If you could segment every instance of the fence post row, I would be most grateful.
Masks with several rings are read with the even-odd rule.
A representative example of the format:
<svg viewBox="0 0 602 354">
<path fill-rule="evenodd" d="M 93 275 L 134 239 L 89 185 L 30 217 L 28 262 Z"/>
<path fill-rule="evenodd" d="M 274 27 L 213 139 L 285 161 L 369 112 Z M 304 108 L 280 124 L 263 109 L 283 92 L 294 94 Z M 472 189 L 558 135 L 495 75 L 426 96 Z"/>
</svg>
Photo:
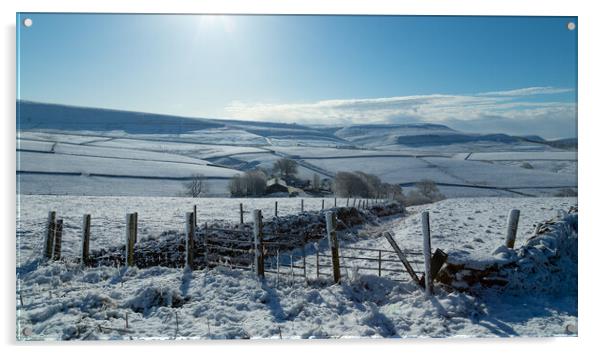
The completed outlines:
<svg viewBox="0 0 602 354">
<path fill-rule="evenodd" d="M 433 281 L 431 271 L 431 249 L 430 228 L 429 213 L 429 211 L 422 212 L 422 222 L 423 244 L 423 250 L 425 266 L 425 271 L 424 275 L 425 283 L 425 292 L 426 296 L 431 296 L 433 289 Z"/>
<path fill-rule="evenodd" d="M 262 215 L 261 210 L 256 209 L 253 213 L 254 224 L 253 227 L 254 242 L 255 250 L 255 267 L 256 273 L 260 278 L 264 278 L 264 260 L 262 246 L 263 238 L 263 234 Z"/>
<path fill-rule="evenodd" d="M 326 212 L 326 224 L 329 243 L 331 249 L 333 278 L 335 283 L 340 283 L 340 274 L 339 251 L 339 246 L 336 233 L 336 218 L 335 213 L 331 212 Z"/>
<path fill-rule="evenodd" d="M 512 209 L 509 213 L 508 218 L 507 233 L 505 242 L 505 246 L 510 249 L 514 248 L 516 237 L 518 227 L 518 223 L 520 214 L 520 210 Z"/>
<path fill-rule="evenodd" d="M 51 210 L 48 214 L 47 227 L 47 232 L 45 241 L 44 256 L 47 260 L 52 258 L 54 239 L 54 233 L 56 221 L 56 212 Z"/>
<path fill-rule="evenodd" d="M 194 212 L 187 212 L 186 215 L 186 254 L 185 265 L 192 270 L 194 269 L 193 265 L 194 245 L 194 235 L 195 229 Z"/>
<path fill-rule="evenodd" d="M 126 266 L 134 266 L 134 251 L 136 228 L 137 228 L 136 221 L 136 217 L 134 213 L 127 213 L 126 216 Z"/>
<path fill-rule="evenodd" d="M 82 265 L 87 265 L 89 262 L 89 249 L 90 237 L 91 215 L 89 214 L 83 214 L 82 237 L 82 252 L 81 261 Z"/>
<path fill-rule="evenodd" d="M 56 222 L 54 230 L 54 241 L 53 260 L 60 260 L 61 256 L 62 231 L 63 227 L 63 220 L 61 219 L 57 219 Z"/>
</svg>

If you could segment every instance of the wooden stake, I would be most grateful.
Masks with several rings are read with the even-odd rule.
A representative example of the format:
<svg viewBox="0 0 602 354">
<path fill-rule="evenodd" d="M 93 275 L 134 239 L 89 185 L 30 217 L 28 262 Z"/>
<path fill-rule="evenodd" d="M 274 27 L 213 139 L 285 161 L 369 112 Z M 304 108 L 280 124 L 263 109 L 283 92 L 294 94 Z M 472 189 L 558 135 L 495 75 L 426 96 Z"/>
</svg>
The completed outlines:
<svg viewBox="0 0 602 354">
<path fill-rule="evenodd" d="M 276 253 L 276 258 L 277 282 L 277 287 L 279 286 L 280 274 L 280 263 L 279 258 L 280 260 L 279 252 L 279 248 Z"/>
<path fill-rule="evenodd" d="M 520 210 L 513 209 L 509 212 L 508 219 L 507 232 L 505 246 L 510 249 L 514 248 L 518 226 L 519 218 L 520 214 Z"/>
<path fill-rule="evenodd" d="M 334 201 L 334 206 L 336 209 L 337 205 L 337 199 L 335 196 Z"/>
<path fill-rule="evenodd" d="M 243 204 L 241 203 L 239 204 L 240 214 L 240 223 L 241 225 L 244 224 L 243 211 Z"/>
<path fill-rule="evenodd" d="M 275 211 L 274 214 L 276 218 L 278 215 L 278 201 L 275 201 L 275 209 L 274 209 Z"/>
<path fill-rule="evenodd" d="M 262 250 L 263 248 L 263 234 L 262 215 L 261 210 L 256 209 L 253 213 L 254 226 L 253 230 L 255 251 L 255 267 L 256 273 L 260 278 L 264 278 L 264 259 Z"/>
<path fill-rule="evenodd" d="M 322 199 L 321 202 L 321 210 L 324 210 L 324 199 Z"/>
<path fill-rule="evenodd" d="M 334 283 L 340 283 L 340 275 L 339 252 L 339 246 L 336 233 L 336 215 L 332 212 L 326 212 L 326 224 L 329 243 L 331 249 L 332 259 L 332 265 L 333 277 Z"/>
<path fill-rule="evenodd" d="M 194 262 L 194 229 L 195 225 L 194 216 L 194 212 L 187 212 L 186 215 L 186 257 L 185 262 L 186 266 L 193 270 L 194 268 L 193 264 Z"/>
<path fill-rule="evenodd" d="M 346 201 L 346 207 L 349 207 L 349 196 Z"/>
<path fill-rule="evenodd" d="M 305 200 L 301 199 L 301 212 L 304 212 L 304 201 Z"/>
<path fill-rule="evenodd" d="M 426 296 L 431 296 L 433 289 L 433 281 L 431 273 L 431 249 L 430 226 L 429 213 L 430 212 L 426 211 L 422 213 L 422 222 L 423 244 L 423 250 L 425 266 L 425 292 Z"/>
<path fill-rule="evenodd" d="M 56 221 L 54 236 L 54 241 L 53 260 L 60 260 L 61 256 L 62 239 L 63 221 L 62 219 L 57 219 Z"/>
<path fill-rule="evenodd" d="M 197 204 L 193 205 L 194 223 L 194 229 L 193 227 L 194 233 L 196 233 L 197 225 L 197 205 L 195 205 Z"/>
<path fill-rule="evenodd" d="M 319 249 L 317 249 L 316 252 L 316 279 L 319 279 L 320 275 L 319 274 L 319 270 L 320 266 L 319 261 Z"/>
<path fill-rule="evenodd" d="M 204 255 L 205 265 L 208 269 L 209 265 L 209 251 L 207 239 L 208 237 L 208 224 L 206 221 L 204 225 L 205 229 L 205 232 L 203 237 L 204 251 Z"/>
<path fill-rule="evenodd" d="M 51 210 L 48 214 L 47 226 L 47 230 L 45 242 L 44 254 L 45 258 L 50 260 L 52 258 L 53 250 L 54 239 L 54 235 L 56 220 L 56 212 Z"/>
<path fill-rule="evenodd" d="M 83 214 L 82 239 L 82 253 L 81 262 L 85 267 L 89 262 L 89 250 L 90 234 L 91 218 L 91 214 Z"/>
<path fill-rule="evenodd" d="M 138 233 L 137 225 L 138 219 L 138 213 L 136 212 L 134 212 L 134 244 L 136 244 L 138 239 L 137 237 Z"/>
<path fill-rule="evenodd" d="M 127 213 L 126 216 L 126 266 L 134 266 L 134 247 L 135 243 L 134 241 L 136 224 L 135 223 L 135 217 L 134 213 Z"/>
</svg>

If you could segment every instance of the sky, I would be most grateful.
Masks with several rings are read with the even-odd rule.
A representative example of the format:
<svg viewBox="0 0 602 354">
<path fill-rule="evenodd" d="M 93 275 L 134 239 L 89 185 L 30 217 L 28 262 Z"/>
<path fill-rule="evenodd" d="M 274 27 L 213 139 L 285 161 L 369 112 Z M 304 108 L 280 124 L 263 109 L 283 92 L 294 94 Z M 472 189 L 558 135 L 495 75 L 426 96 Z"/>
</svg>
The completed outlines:
<svg viewBox="0 0 602 354">
<path fill-rule="evenodd" d="M 321 124 L 407 123 L 424 122 L 445 124 L 464 131 L 486 133 L 496 132 L 523 135 L 537 134 L 547 138 L 575 137 L 577 116 L 577 29 L 570 31 L 567 24 L 578 20 L 573 17 L 452 17 L 380 16 L 295 16 L 52 14 L 17 14 L 17 99 L 33 101 L 199 117 Z M 21 25 L 26 17 L 32 20 L 31 28 Z"/>
</svg>

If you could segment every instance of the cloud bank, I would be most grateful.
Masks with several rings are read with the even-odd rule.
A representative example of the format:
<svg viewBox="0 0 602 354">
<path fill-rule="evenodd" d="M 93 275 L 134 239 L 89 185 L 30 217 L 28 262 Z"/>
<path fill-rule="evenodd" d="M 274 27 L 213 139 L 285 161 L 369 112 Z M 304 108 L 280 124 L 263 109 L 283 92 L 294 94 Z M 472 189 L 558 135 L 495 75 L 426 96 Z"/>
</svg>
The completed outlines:
<svg viewBox="0 0 602 354">
<path fill-rule="evenodd" d="M 301 124 L 320 124 L 343 125 L 377 123 L 384 124 L 425 122 L 446 124 L 454 128 L 475 132 L 498 132 L 521 135 L 537 134 L 548 138 L 576 136 L 577 107 L 575 103 L 551 100 L 544 96 L 572 92 L 572 89 L 549 87 L 529 87 L 513 90 L 489 92 L 464 95 L 448 95 L 440 94 L 374 98 L 368 98 L 325 100 L 308 103 L 288 103 L 274 104 L 264 103 L 232 102 L 225 109 L 226 114 L 232 118 L 247 120 L 294 122 Z"/>
</svg>

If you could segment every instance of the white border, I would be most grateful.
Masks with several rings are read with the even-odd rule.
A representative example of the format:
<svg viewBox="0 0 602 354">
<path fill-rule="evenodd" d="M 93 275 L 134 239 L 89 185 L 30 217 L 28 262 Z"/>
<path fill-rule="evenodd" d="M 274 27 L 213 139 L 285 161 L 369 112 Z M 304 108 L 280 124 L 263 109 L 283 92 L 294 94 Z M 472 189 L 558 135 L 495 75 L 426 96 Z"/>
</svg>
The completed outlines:
<svg viewBox="0 0 602 354">
<path fill-rule="evenodd" d="M 427 352 L 434 351 L 470 353 L 518 353 L 526 350 L 530 352 L 563 353 L 595 349 L 602 335 L 598 334 L 601 315 L 596 301 L 599 295 L 599 250 L 602 234 L 596 225 L 600 195 L 600 138 L 600 92 L 595 90 L 602 79 L 600 72 L 602 58 L 600 52 L 602 13 L 596 9 L 594 1 L 566 0 L 562 1 L 486 0 L 421 0 L 403 1 L 381 0 L 298 0 L 237 0 L 233 1 L 139 0 L 99 0 L 75 2 L 68 0 L 11 0 L 2 2 L 2 66 L 4 82 L 1 87 L 3 104 L 2 129 L 3 170 L 2 177 L 2 210 L 1 215 L 3 251 L 2 263 L 5 282 L 1 292 L 3 307 L 1 325 L 4 349 L 10 351 L 56 353 L 88 352 L 99 353 L 108 350 L 138 351 L 143 350 L 148 353 L 183 352 L 209 352 L 228 351 L 260 353 L 277 352 L 307 353 L 315 350 L 333 352 Z M 552 338 L 412 340 L 351 340 L 275 342 L 271 341 L 245 342 L 201 342 L 177 343 L 171 342 L 129 343 L 121 342 L 72 345 L 53 343 L 47 344 L 16 344 L 14 335 L 15 307 L 14 293 L 15 279 L 14 265 L 15 253 L 14 227 L 15 223 L 15 52 L 15 15 L 16 11 L 27 12 L 128 12 L 151 13 L 225 13 L 338 14 L 470 15 L 524 15 L 579 16 L 579 176 L 582 242 L 580 249 L 579 338 Z"/>
</svg>

